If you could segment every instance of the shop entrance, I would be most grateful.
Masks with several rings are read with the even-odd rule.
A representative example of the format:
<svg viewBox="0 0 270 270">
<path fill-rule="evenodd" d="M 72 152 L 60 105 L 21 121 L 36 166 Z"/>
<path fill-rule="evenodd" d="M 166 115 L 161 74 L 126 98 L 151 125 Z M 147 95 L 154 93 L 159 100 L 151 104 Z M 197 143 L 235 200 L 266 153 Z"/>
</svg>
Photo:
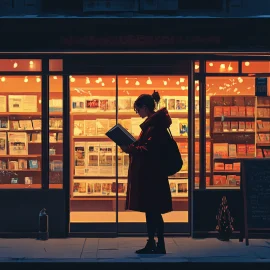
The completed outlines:
<svg viewBox="0 0 270 270">
<path fill-rule="evenodd" d="M 133 105 L 136 98 L 142 94 L 152 94 L 154 90 L 159 92 L 161 100 L 156 109 L 167 107 L 172 120 L 171 131 L 180 149 L 184 162 L 183 169 L 169 179 L 173 203 L 173 212 L 163 215 L 166 233 L 189 233 L 190 220 L 189 215 L 189 152 L 189 137 L 188 91 L 190 80 L 186 71 L 176 75 L 162 74 L 124 74 L 119 75 L 97 74 L 78 74 L 74 73 L 69 74 L 70 129 L 70 233 L 109 233 L 118 235 L 141 234 L 146 233 L 145 217 L 144 213 L 125 210 L 129 156 L 121 151 L 104 133 L 118 122 L 127 129 L 134 137 L 138 137 L 140 132 L 140 124 L 146 119 L 141 119 L 134 110 Z"/>
</svg>

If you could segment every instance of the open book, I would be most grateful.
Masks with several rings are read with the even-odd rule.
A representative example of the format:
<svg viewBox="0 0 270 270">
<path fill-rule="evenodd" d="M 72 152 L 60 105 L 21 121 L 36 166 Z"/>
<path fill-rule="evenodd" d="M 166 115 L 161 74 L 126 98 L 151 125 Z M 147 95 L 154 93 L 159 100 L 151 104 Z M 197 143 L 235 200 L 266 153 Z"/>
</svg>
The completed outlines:
<svg viewBox="0 0 270 270">
<path fill-rule="evenodd" d="M 136 141 L 136 140 L 124 127 L 119 124 L 117 124 L 106 133 L 107 136 L 118 145 L 120 146 L 125 145 L 129 145 Z"/>
</svg>

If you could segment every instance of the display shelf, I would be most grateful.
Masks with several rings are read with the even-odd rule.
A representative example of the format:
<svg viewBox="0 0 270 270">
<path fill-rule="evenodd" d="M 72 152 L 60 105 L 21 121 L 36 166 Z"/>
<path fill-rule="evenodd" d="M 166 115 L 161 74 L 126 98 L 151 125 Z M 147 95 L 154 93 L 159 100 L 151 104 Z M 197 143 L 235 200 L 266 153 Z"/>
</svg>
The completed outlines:
<svg viewBox="0 0 270 270">
<path fill-rule="evenodd" d="M 261 119 L 266 120 L 270 120 L 270 117 L 266 116 L 268 117 L 264 116 L 257 116 L 257 119 L 260 120 Z"/>
<path fill-rule="evenodd" d="M 0 189 L 41 189 L 41 184 L 0 184 Z"/>
<path fill-rule="evenodd" d="M 257 143 L 256 146 L 259 147 L 270 147 L 270 142 L 267 142 L 263 143 Z"/>
<path fill-rule="evenodd" d="M 255 157 L 227 157 L 225 158 L 215 158 L 212 160 L 217 161 L 221 161 L 228 160 L 235 161 L 233 160 L 239 161 L 237 160 L 241 161 L 241 159 L 251 159 Z"/>
<path fill-rule="evenodd" d="M 22 172 L 41 172 L 41 170 L 39 169 L 1 169 L 1 171 L 7 171 Z"/>
<path fill-rule="evenodd" d="M 257 108 L 270 108 L 270 105 L 257 105 Z"/>
<path fill-rule="evenodd" d="M 31 116 L 29 117 L 41 116 L 41 112 L 0 112 L 0 117 L 3 116 Z"/>
<path fill-rule="evenodd" d="M 234 174 L 234 173 L 238 174 L 242 173 L 239 171 L 231 171 L 227 170 L 229 171 L 225 170 L 221 170 L 221 171 L 214 170 L 213 173 L 222 174 Z"/>
<path fill-rule="evenodd" d="M 33 158 L 37 157 L 37 158 L 42 156 L 40 155 L 0 155 L 0 158 Z"/>
<path fill-rule="evenodd" d="M 218 134 L 218 135 L 223 134 L 233 135 L 238 134 L 255 134 L 255 131 L 223 131 L 221 132 L 214 132 L 212 133 L 213 135 Z"/>
<path fill-rule="evenodd" d="M 241 119 L 239 120 L 246 119 L 255 119 L 255 116 L 222 116 L 224 117 L 218 116 L 213 116 L 215 120 L 224 121 L 226 121 L 226 119 L 231 120 L 236 120 Z"/>
<path fill-rule="evenodd" d="M 270 129 L 266 128 L 267 129 L 257 129 L 257 133 L 270 133 Z"/>
<path fill-rule="evenodd" d="M 83 196 L 73 197 L 69 199 L 72 201 L 89 201 L 87 200 L 93 201 L 97 201 L 95 200 L 102 201 L 109 201 L 116 200 L 116 195 L 112 196 L 108 196 L 105 195 L 101 196 L 87 196 L 81 197 Z M 189 199 L 186 197 L 172 197 L 172 200 L 175 201 L 181 201 L 185 202 Z M 124 201 L 126 200 L 126 196 L 120 195 L 119 197 L 118 195 L 118 200 Z"/>
<path fill-rule="evenodd" d="M 206 189 L 211 190 L 240 190 L 240 187 L 236 186 L 231 186 L 227 185 L 217 186 L 213 185 L 215 186 L 207 186 Z"/>
</svg>

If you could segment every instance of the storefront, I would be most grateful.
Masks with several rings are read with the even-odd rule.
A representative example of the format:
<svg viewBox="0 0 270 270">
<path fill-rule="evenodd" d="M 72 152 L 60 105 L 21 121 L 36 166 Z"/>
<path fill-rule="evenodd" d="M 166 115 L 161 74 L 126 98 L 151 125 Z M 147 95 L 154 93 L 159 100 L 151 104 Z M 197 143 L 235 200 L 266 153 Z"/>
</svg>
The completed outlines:
<svg viewBox="0 0 270 270">
<path fill-rule="evenodd" d="M 256 77 L 270 78 L 269 42 L 266 36 L 267 26 L 263 20 L 250 21 L 246 20 L 215 20 L 153 19 L 150 23 L 146 20 L 104 19 L 51 19 L 47 18 L 21 21 L 2 19 L 0 54 L 0 135 L 1 142 L 0 157 L 0 213 L 4 218 L 0 225 L 0 235 L 10 237 L 14 235 L 34 237 L 38 229 L 38 213 L 44 207 L 48 210 L 51 237 L 94 235 L 108 235 L 113 236 L 145 234 L 144 214 L 124 210 L 127 179 L 128 157 L 112 144 L 104 133 L 113 125 L 121 122 L 134 136 L 138 136 L 138 126 L 142 121 L 133 110 L 134 99 L 140 94 L 158 91 L 162 96 L 160 107 L 167 106 L 173 121 L 171 129 L 184 159 L 184 168 L 170 179 L 174 211 L 164 216 L 167 234 L 195 236 L 214 232 L 216 224 L 216 213 L 223 194 L 227 197 L 237 232 L 241 220 L 240 171 L 239 160 L 250 157 L 267 158 L 269 154 L 270 112 L 270 97 L 255 97 Z M 126 25 L 129 31 L 121 29 L 121 25 Z M 256 36 L 249 36 L 253 29 Z"/>
</svg>

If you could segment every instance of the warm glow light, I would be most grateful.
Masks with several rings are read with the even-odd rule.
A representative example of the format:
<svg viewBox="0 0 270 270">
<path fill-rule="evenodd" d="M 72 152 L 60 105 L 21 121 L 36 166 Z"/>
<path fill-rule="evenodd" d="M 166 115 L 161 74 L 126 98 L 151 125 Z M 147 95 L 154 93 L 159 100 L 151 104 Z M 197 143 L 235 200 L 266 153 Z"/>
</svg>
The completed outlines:
<svg viewBox="0 0 270 270">
<path fill-rule="evenodd" d="M 163 81 L 164 85 L 166 86 L 167 85 L 167 81 Z"/>
<path fill-rule="evenodd" d="M 14 68 L 17 68 L 18 67 L 18 63 L 16 61 L 13 65 Z"/>
<path fill-rule="evenodd" d="M 30 60 L 29 65 L 34 65 L 34 63 L 35 62 L 31 61 Z"/>
<path fill-rule="evenodd" d="M 1 80 L 3 82 L 5 82 L 6 78 L 5 80 L 5 77 L 2 77 Z"/>
<path fill-rule="evenodd" d="M 249 66 L 251 64 L 249 62 L 245 62 L 245 66 Z"/>
<path fill-rule="evenodd" d="M 42 81 L 41 80 L 38 76 L 36 79 L 36 83 L 37 81 L 38 83 Z"/>
<path fill-rule="evenodd" d="M 98 78 L 99 82 L 102 82 L 102 78 L 100 77 Z"/>
<path fill-rule="evenodd" d="M 176 85 L 179 85 L 181 83 L 178 81 L 176 81 Z"/>
<path fill-rule="evenodd" d="M 196 90 L 199 91 L 199 86 L 196 86 Z"/>
<path fill-rule="evenodd" d="M 228 68 L 228 71 L 232 71 L 233 69 L 230 65 Z"/>
<path fill-rule="evenodd" d="M 139 86 L 141 84 L 139 83 L 141 82 L 137 81 L 136 80 L 135 85 Z"/>
<path fill-rule="evenodd" d="M 112 83 L 115 83 L 115 78 L 112 78 Z"/>
<path fill-rule="evenodd" d="M 238 88 L 236 88 L 235 87 L 234 92 L 237 92 L 238 90 Z"/>
<path fill-rule="evenodd" d="M 25 83 L 29 82 L 28 81 L 28 77 L 26 76 L 24 80 Z"/>
<path fill-rule="evenodd" d="M 225 64 L 221 64 L 220 67 L 221 69 L 225 69 Z"/>
<path fill-rule="evenodd" d="M 43 103 L 41 102 L 43 101 L 39 100 L 39 104 Z"/>
<path fill-rule="evenodd" d="M 150 85 L 152 84 L 152 82 L 149 76 L 148 79 L 146 83 Z"/>
<path fill-rule="evenodd" d="M 90 84 L 90 80 L 87 76 L 86 80 L 86 84 Z"/>
<path fill-rule="evenodd" d="M 238 77 L 238 81 L 239 83 L 243 83 L 243 79 L 240 77 Z"/>
<path fill-rule="evenodd" d="M 75 78 L 73 77 L 71 77 L 70 80 L 71 82 L 75 82 Z"/>
<path fill-rule="evenodd" d="M 101 85 L 104 86 L 105 86 L 104 82 L 102 82 Z"/>
<path fill-rule="evenodd" d="M 126 77 L 125 83 L 128 84 L 129 82 L 129 81 Z"/>
<path fill-rule="evenodd" d="M 180 78 L 180 83 L 181 83 L 185 82 L 185 78 Z"/>
<path fill-rule="evenodd" d="M 57 80 L 57 76 L 53 76 L 53 79 Z"/>
<path fill-rule="evenodd" d="M 181 86 L 181 90 L 185 90 L 185 86 Z"/>
<path fill-rule="evenodd" d="M 196 70 L 199 69 L 199 65 L 195 64 L 195 68 Z"/>
<path fill-rule="evenodd" d="M 213 67 L 214 64 L 213 63 L 209 63 L 209 66 Z"/>
</svg>

